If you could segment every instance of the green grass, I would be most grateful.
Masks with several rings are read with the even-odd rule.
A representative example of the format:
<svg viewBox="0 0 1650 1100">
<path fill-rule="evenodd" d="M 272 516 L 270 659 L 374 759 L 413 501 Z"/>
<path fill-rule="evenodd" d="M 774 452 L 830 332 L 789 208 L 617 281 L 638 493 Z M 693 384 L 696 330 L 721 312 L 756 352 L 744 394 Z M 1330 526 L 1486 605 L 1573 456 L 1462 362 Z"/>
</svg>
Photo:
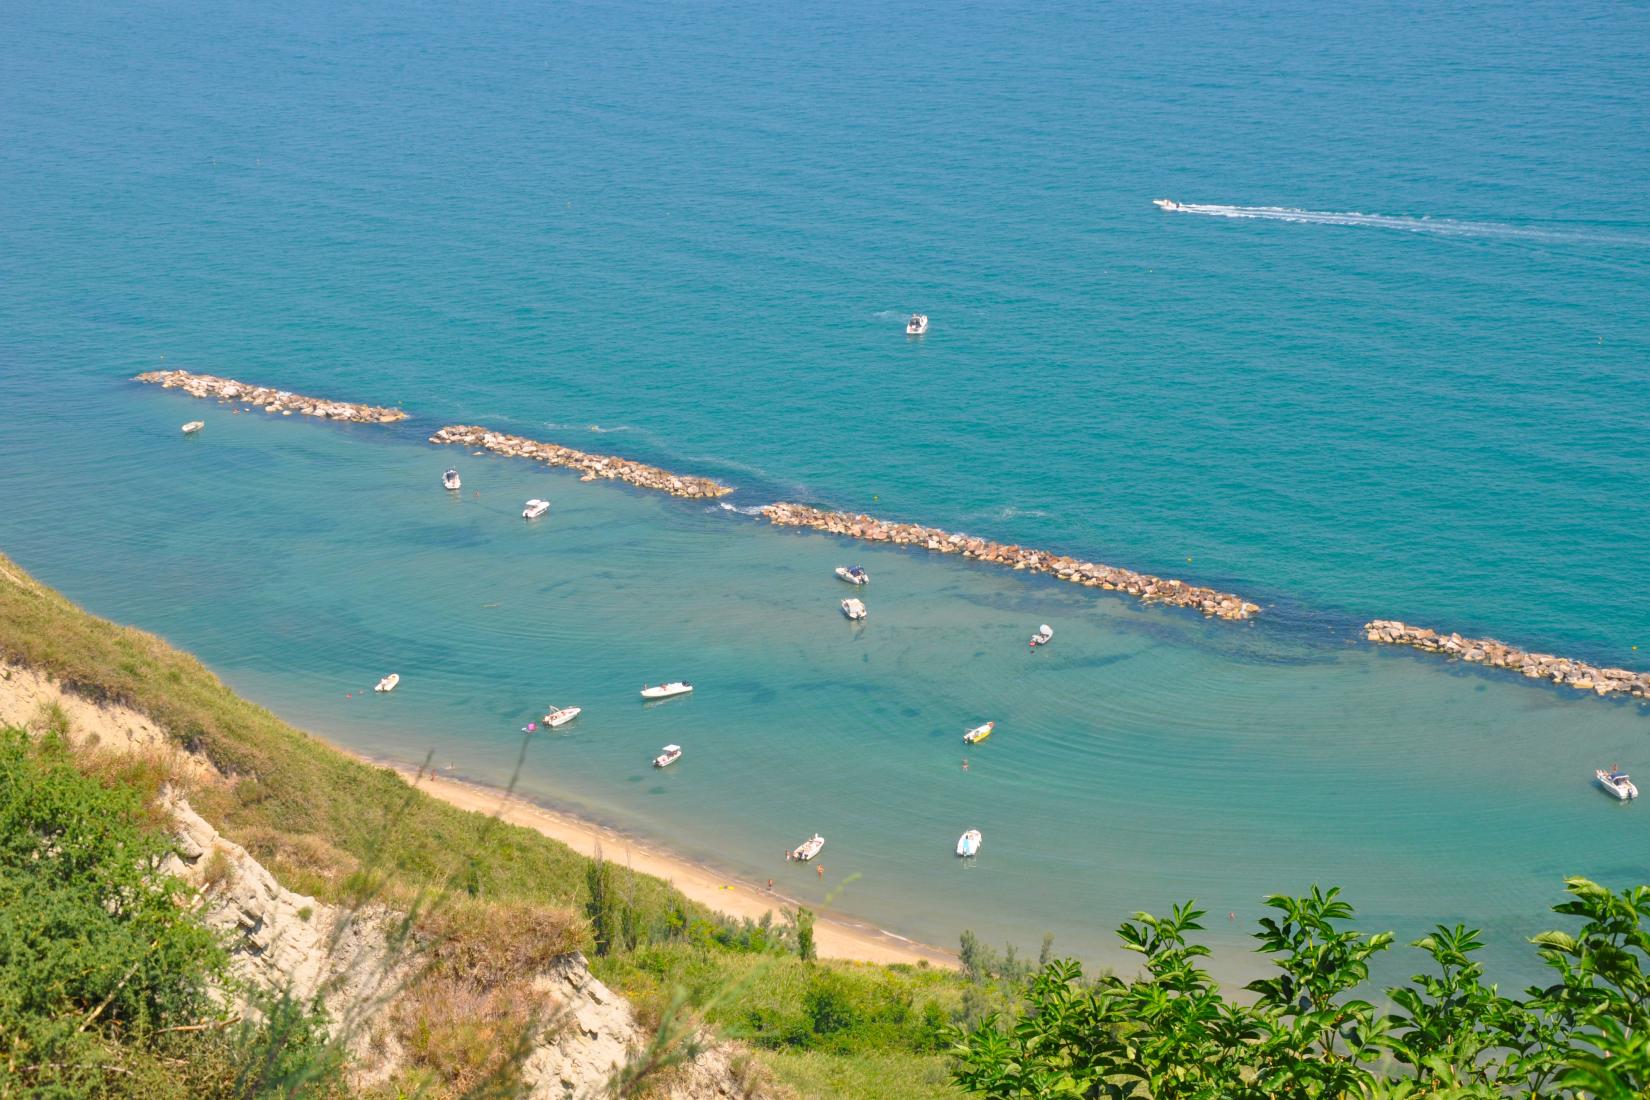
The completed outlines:
<svg viewBox="0 0 1650 1100">
<path fill-rule="evenodd" d="M 928 1056 L 894 1053 L 871 1053 L 846 1057 L 803 1051 L 766 1054 L 763 1058 L 775 1079 L 801 1097 L 852 1097 L 867 1100 L 959 1100 L 966 1095 L 950 1082 L 948 1070 L 949 1058 L 937 1055 Z"/>
</svg>

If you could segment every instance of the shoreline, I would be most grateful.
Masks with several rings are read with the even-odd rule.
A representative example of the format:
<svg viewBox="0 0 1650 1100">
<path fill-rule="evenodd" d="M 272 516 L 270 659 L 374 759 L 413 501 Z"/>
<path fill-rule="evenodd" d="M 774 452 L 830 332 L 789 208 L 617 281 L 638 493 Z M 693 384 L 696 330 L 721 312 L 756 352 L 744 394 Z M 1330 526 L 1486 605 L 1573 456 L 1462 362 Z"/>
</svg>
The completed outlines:
<svg viewBox="0 0 1650 1100">
<path fill-rule="evenodd" d="M 554 808 L 488 784 L 434 774 L 396 760 L 376 757 L 327 741 L 333 749 L 369 765 L 393 770 L 415 788 L 458 808 L 498 817 L 503 822 L 528 828 L 566 844 L 584 857 L 594 856 L 599 847 L 604 859 L 664 880 L 688 898 L 729 918 L 758 920 L 770 911 L 776 922 L 782 919 L 781 909 L 802 904 L 795 899 L 714 868 L 567 811 Z M 815 941 L 819 957 L 884 965 L 902 963 L 957 968 L 953 953 L 826 910 L 816 909 Z"/>
</svg>

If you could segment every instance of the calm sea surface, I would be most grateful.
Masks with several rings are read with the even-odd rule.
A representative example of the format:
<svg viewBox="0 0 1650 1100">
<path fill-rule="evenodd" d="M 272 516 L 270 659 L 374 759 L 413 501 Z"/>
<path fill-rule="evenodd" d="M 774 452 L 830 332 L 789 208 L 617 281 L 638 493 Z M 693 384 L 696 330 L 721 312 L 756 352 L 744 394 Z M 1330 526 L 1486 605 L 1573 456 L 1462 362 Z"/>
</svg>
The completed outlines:
<svg viewBox="0 0 1650 1100">
<path fill-rule="evenodd" d="M 945 945 L 963 928 L 1114 963 L 1110 929 L 1131 912 L 1195 896 L 1212 911 L 1215 943 L 1238 945 L 1265 892 L 1341 882 L 1370 925 L 1413 935 L 1438 920 L 1487 926 L 1503 978 L 1530 977 L 1525 947 L 1568 872 L 1624 883 L 1650 880 L 1650 807 L 1618 806 L 1588 787 L 1592 768 L 1617 760 L 1650 776 L 1650 713 L 1359 643 L 1365 618 L 1402 618 L 1640 668 L 1650 665 L 1650 13 L 1613 5 L 1287 5 L 837 4 L 809 13 L 752 4 L 499 4 L 33 6 L 8 12 L 0 37 L 0 548 L 95 612 L 158 631 L 291 720 L 360 749 L 495 781 L 509 773 L 522 725 L 549 702 L 586 708 L 576 725 L 532 744 L 527 790 L 814 901 L 852 874 L 837 909 Z M 798 498 L 1037 545 L 1232 589 L 1268 606 L 1259 623 L 1230 625 L 992 569 L 769 528 L 738 513 L 422 443 L 435 424 L 478 422 L 734 482 L 738 507 Z M 410 409 L 412 424 L 369 430 L 229 411 L 126 381 L 165 365 Z M 873 573 L 862 628 L 841 619 L 832 567 L 855 560 Z M 778 856 L 816 829 L 828 836 L 825 884 Z M 635 689 L 674 676 L 696 681 L 693 698 L 644 707 Z M 983 857 L 964 867 L 950 852 L 965 827 L 985 832 Z M 962 730 L 990 717 L 999 731 L 963 765 Z M 668 741 L 687 755 L 664 774 L 646 763 Z M 392 669 L 404 677 L 393 697 L 358 694 Z M 531 495 L 555 502 L 545 521 L 518 518 Z M 1046 620 L 1056 643 L 1031 655 L 1024 639 Z M 930 334 L 908 341 L 903 315 L 930 314 Z M 462 497 L 438 488 L 446 464 L 464 474 Z M 1166 215 L 1153 197 L 1199 205 Z"/>
</svg>

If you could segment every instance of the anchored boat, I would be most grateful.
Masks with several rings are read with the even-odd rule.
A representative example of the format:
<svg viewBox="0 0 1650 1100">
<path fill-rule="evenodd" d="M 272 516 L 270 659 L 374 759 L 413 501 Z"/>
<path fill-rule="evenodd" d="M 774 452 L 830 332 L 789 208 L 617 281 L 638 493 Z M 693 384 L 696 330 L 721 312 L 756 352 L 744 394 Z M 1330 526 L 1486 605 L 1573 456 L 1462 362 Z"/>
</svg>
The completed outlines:
<svg viewBox="0 0 1650 1100">
<path fill-rule="evenodd" d="M 392 673 L 380 680 L 374 689 L 377 692 L 381 692 L 385 693 L 393 691 L 400 682 L 399 674 Z"/>
<path fill-rule="evenodd" d="M 864 620 L 868 614 L 865 604 L 857 598 L 850 598 L 842 601 L 841 606 L 843 612 L 847 618 L 853 621 Z"/>
<path fill-rule="evenodd" d="M 865 570 L 857 566 L 852 567 L 840 566 L 835 569 L 835 575 L 840 579 L 855 585 L 864 585 L 868 583 L 869 577 Z"/>
<path fill-rule="evenodd" d="M 971 829 L 962 834 L 957 843 L 956 854 L 960 857 L 972 857 L 978 854 L 983 838 L 981 832 L 976 829 Z"/>
<path fill-rule="evenodd" d="M 1600 769 L 1595 772 L 1596 778 L 1606 791 L 1618 799 L 1624 801 L 1635 799 L 1638 795 L 1638 789 L 1626 773 L 1612 766 L 1610 770 Z"/>
<path fill-rule="evenodd" d="M 1053 633 L 1052 629 L 1048 624 L 1044 624 L 1039 627 L 1038 632 L 1033 635 L 1030 640 L 1030 645 L 1032 649 L 1042 645 L 1046 645 L 1052 639 Z"/>
<path fill-rule="evenodd" d="M 534 498 L 526 502 L 522 514 L 524 519 L 535 519 L 545 514 L 550 509 L 550 501 Z"/>
<path fill-rule="evenodd" d="M 574 720 L 582 712 L 582 708 L 581 707 L 552 708 L 543 716 L 543 721 L 548 728 L 558 728 Z"/>
<path fill-rule="evenodd" d="M 995 722 L 991 721 L 969 730 L 964 734 L 963 739 L 965 743 L 973 744 L 981 742 L 989 737 L 994 730 Z"/>
<path fill-rule="evenodd" d="M 680 758 L 683 752 L 679 745 L 665 745 L 660 755 L 654 758 L 653 766 L 657 768 L 665 768 Z"/>
<path fill-rule="evenodd" d="M 196 420 L 185 423 L 181 428 L 182 434 L 193 434 L 201 430 L 205 426 L 203 421 Z"/>
<path fill-rule="evenodd" d="M 676 681 L 655 686 L 645 685 L 640 694 L 643 699 L 650 700 L 666 699 L 690 693 L 694 690 L 692 683 Z"/>
<path fill-rule="evenodd" d="M 788 859 L 798 861 L 808 861 L 814 858 L 822 849 L 825 843 L 823 836 L 816 833 L 809 839 L 791 851 L 788 855 Z"/>
<path fill-rule="evenodd" d="M 445 488 L 449 490 L 459 490 L 461 487 L 461 479 L 456 469 L 448 469 L 442 476 L 442 481 Z"/>
<path fill-rule="evenodd" d="M 929 322 L 928 316 L 914 313 L 908 322 L 906 331 L 908 335 L 921 335 L 927 332 Z"/>
</svg>

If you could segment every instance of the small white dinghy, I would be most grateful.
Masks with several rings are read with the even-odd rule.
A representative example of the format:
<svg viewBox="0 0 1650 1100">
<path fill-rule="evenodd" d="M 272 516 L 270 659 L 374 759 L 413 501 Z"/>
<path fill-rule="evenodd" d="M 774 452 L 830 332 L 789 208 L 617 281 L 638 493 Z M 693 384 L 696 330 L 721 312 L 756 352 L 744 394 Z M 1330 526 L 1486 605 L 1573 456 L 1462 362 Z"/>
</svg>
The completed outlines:
<svg viewBox="0 0 1650 1100">
<path fill-rule="evenodd" d="M 200 431 L 204 426 L 204 422 L 198 420 L 188 422 L 182 425 L 181 432 L 184 434 L 193 434 Z"/>
<path fill-rule="evenodd" d="M 835 575 L 840 579 L 855 585 L 864 585 L 868 583 L 869 577 L 865 570 L 860 567 L 840 566 L 835 569 Z"/>
<path fill-rule="evenodd" d="M 1619 800 L 1626 801 L 1638 797 L 1638 789 L 1626 773 L 1613 766 L 1610 770 L 1600 769 L 1594 773 L 1598 781 L 1605 790 Z"/>
<path fill-rule="evenodd" d="M 981 742 L 991 736 L 995 726 L 995 721 L 989 721 L 966 732 L 963 736 L 964 743 L 975 744 Z"/>
<path fill-rule="evenodd" d="M 1172 200 L 1159 198 L 1152 200 L 1154 205 L 1165 211 L 1176 211 L 1180 209 L 1180 204 Z"/>
<path fill-rule="evenodd" d="M 523 519 L 535 519 L 545 514 L 550 509 L 550 501 L 534 498 L 526 502 L 522 513 Z"/>
<path fill-rule="evenodd" d="M 542 720 L 547 728 L 558 728 L 574 720 L 582 712 L 582 708 L 576 707 L 552 708 L 544 715 Z"/>
<path fill-rule="evenodd" d="M 691 693 L 694 689 L 691 683 L 679 681 L 674 681 L 655 686 L 644 685 L 639 695 L 645 700 L 657 700 L 670 698 Z"/>
<path fill-rule="evenodd" d="M 822 849 L 825 843 L 825 838 L 817 833 L 787 854 L 789 860 L 806 862 L 814 858 Z"/>
<path fill-rule="evenodd" d="M 461 489 L 461 479 L 456 469 L 448 469 L 442 476 L 442 482 L 445 489 L 452 490 L 457 490 Z"/>
<path fill-rule="evenodd" d="M 865 604 L 857 598 L 850 598 L 841 601 L 841 608 L 846 617 L 852 621 L 862 621 L 869 615 Z"/>
<path fill-rule="evenodd" d="M 1053 635 L 1053 630 L 1049 625 L 1044 624 L 1039 627 L 1038 632 L 1033 635 L 1030 640 L 1030 647 L 1034 649 L 1039 646 L 1048 644 L 1051 640 Z"/>
<path fill-rule="evenodd" d="M 665 768 L 680 758 L 682 754 L 682 750 L 680 746 L 672 744 L 664 746 L 660 755 L 653 759 L 653 766 L 657 768 Z"/>
<path fill-rule="evenodd" d="M 375 692 L 380 692 L 385 693 L 393 691 L 400 682 L 400 675 L 392 673 L 380 680 L 374 688 Z"/>
<path fill-rule="evenodd" d="M 957 843 L 956 850 L 957 856 L 966 858 L 976 856 L 979 851 L 983 838 L 981 832 L 976 829 L 971 829 L 962 834 Z"/>
<path fill-rule="evenodd" d="M 914 313 L 908 322 L 906 330 L 908 335 L 922 335 L 928 330 L 929 320 L 928 316 Z"/>
</svg>

